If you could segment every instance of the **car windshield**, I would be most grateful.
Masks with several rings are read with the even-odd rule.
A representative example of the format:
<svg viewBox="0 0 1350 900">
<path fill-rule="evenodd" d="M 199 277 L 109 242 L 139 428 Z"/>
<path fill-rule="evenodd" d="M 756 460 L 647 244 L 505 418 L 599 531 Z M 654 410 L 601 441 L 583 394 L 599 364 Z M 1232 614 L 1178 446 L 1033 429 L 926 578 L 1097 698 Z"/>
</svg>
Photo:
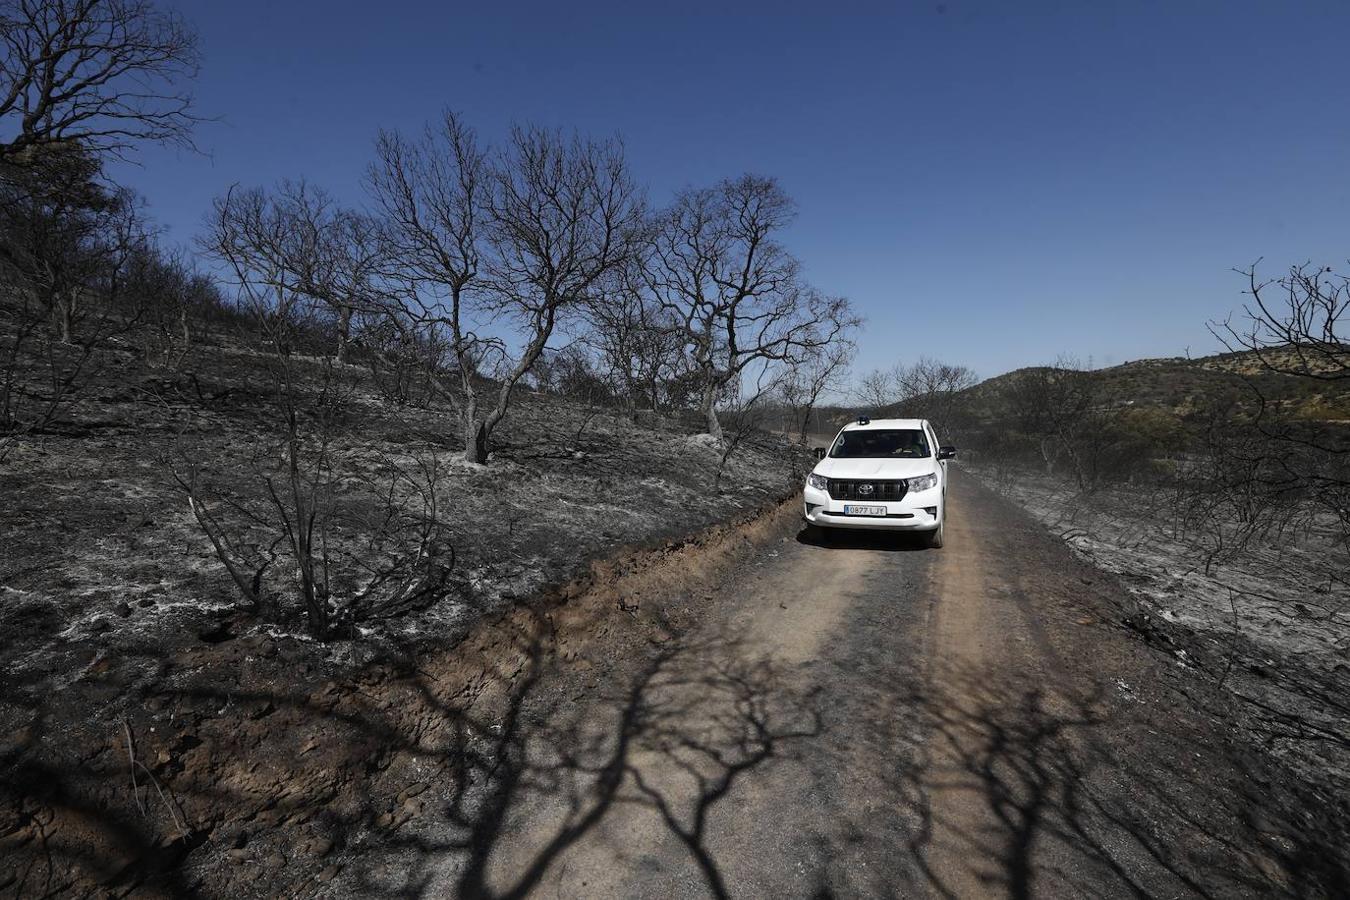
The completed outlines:
<svg viewBox="0 0 1350 900">
<path fill-rule="evenodd" d="M 921 429 L 870 429 L 841 432 L 828 454 L 833 458 L 925 458 L 931 455 L 924 433 Z"/>
</svg>

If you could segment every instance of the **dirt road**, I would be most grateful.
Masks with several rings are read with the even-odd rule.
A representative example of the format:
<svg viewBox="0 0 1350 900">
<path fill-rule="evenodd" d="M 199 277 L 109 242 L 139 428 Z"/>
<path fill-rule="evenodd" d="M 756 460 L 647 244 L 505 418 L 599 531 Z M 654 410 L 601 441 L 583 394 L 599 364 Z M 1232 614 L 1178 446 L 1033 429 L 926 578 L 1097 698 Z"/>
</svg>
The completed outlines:
<svg viewBox="0 0 1350 900">
<path fill-rule="evenodd" d="M 427 896 L 665 897 L 1044 896 L 1232 896 L 1315 893 L 1308 880 L 1320 864 L 1296 817 L 1283 815 L 1279 780 L 1201 710 L 1214 698 L 1178 658 L 1150 648 L 1118 624 L 1130 608 L 1124 593 L 1008 504 L 964 475 L 953 482 L 946 549 L 928 552 L 912 542 L 863 535 L 814 546 L 787 520 L 722 581 L 711 616 L 694 629 L 658 631 L 639 660 L 568 661 L 566 671 L 543 672 L 500 723 L 502 763 L 447 803 L 457 828 L 424 831 L 414 888 Z"/>
</svg>

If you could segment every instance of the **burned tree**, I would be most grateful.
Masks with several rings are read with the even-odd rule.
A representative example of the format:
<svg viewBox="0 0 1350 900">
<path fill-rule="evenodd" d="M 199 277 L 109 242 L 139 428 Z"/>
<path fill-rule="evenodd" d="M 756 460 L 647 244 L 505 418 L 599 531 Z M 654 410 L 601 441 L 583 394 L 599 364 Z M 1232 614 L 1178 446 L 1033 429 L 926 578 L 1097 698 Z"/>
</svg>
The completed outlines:
<svg viewBox="0 0 1350 900">
<path fill-rule="evenodd" d="M 860 402 L 876 411 L 889 409 L 901 415 L 930 419 L 941 433 L 947 431 L 962 401 L 963 393 L 978 383 L 974 372 L 965 366 L 947 364 L 926 356 L 911 364 L 897 363 L 889 369 L 875 369 L 862 376 L 854 390 Z"/>
<path fill-rule="evenodd" d="M 535 363 L 562 320 L 578 314 L 606 276 L 627 264 L 635 256 L 645 233 L 646 217 L 643 199 L 628 170 L 621 145 L 615 141 L 593 141 L 536 128 L 517 128 L 495 167 L 489 199 L 488 257 L 486 284 L 488 309 L 495 315 L 518 324 L 526 343 L 501 372 L 495 404 L 478 424 L 469 458 L 480 462 L 486 460 L 491 432 L 506 415 L 514 388 Z"/>
<path fill-rule="evenodd" d="M 925 357 L 910 365 L 898 367 L 896 373 L 900 399 L 900 409 L 904 414 L 930 420 L 941 435 L 948 434 L 954 427 L 967 391 L 977 383 L 976 373 L 964 366 L 949 364 Z"/>
<path fill-rule="evenodd" d="M 412 467 L 388 457 L 349 467 L 344 461 L 355 451 L 339 447 L 353 414 L 350 400 L 356 389 L 356 374 L 329 357 L 306 357 L 297 352 L 311 345 L 337 303 L 355 309 L 366 283 L 358 277 L 367 255 L 346 256 L 353 245 L 342 231 L 354 220 L 302 185 L 285 185 L 274 196 L 260 190 L 233 191 L 215 203 L 201 248 L 222 263 L 263 345 L 262 361 L 271 380 L 271 407 L 261 411 L 271 431 L 259 444 L 254 463 L 257 497 L 250 498 L 210 486 L 195 460 L 181 459 L 174 473 L 204 534 L 252 608 L 274 610 L 277 597 L 297 596 L 313 635 L 322 639 L 343 631 L 362 617 L 378 614 L 376 608 L 428 600 L 442 587 L 452 556 L 437 510 L 437 463 L 433 456 Z M 276 569 L 294 574 L 282 589 L 264 576 L 279 558 L 290 564 Z M 362 485 L 371 466 L 388 470 L 388 484 Z M 366 516 L 359 507 L 377 500 L 380 513 Z"/>
<path fill-rule="evenodd" d="M 301 341 L 310 346 L 321 332 L 336 332 L 332 355 L 336 362 L 344 362 L 354 338 L 354 315 L 379 308 L 379 275 L 385 264 L 385 248 L 377 221 L 336 204 L 326 192 L 304 182 L 283 181 L 275 190 L 233 189 L 215 204 L 201 249 L 228 264 L 247 307 L 281 321 L 292 320 L 291 313 L 303 311 L 304 329 L 285 336 L 287 341 Z"/>
<path fill-rule="evenodd" d="M 0 292 L 0 355 L 0 457 L 23 435 L 45 428 L 100 368 L 104 346 L 112 336 L 135 328 L 137 313 L 132 305 L 124 303 L 126 284 L 135 260 L 149 250 L 149 240 L 134 195 L 111 188 L 100 181 L 98 160 L 74 147 L 44 148 L 30 165 L 21 168 L 0 163 Z"/>
<path fill-rule="evenodd" d="M 336 334 L 333 358 L 338 363 L 346 362 L 354 337 L 354 317 L 378 308 L 380 274 L 386 265 L 386 249 L 382 231 L 377 221 L 356 211 L 337 206 L 326 193 L 302 183 L 283 183 L 280 196 L 291 232 L 279 248 L 283 262 L 296 277 L 298 289 L 321 303 Z"/>
<path fill-rule="evenodd" d="M 489 161 L 471 129 L 452 113 L 446 113 L 436 127 L 428 127 L 420 139 L 410 140 L 397 133 L 382 133 L 377 140 L 377 159 L 368 172 L 368 187 L 385 223 L 392 267 L 389 280 L 401 283 L 388 296 L 381 323 L 425 373 L 426 383 L 457 409 L 466 458 L 481 462 L 486 453 L 479 441 L 480 427 L 478 369 L 493 340 L 477 331 L 475 321 L 485 302 L 477 291 L 483 258 L 487 195 L 492 188 Z M 434 347 L 445 354 L 425 352 Z"/>
<path fill-rule="evenodd" d="M 416 344 L 445 346 L 450 359 L 425 361 L 438 390 L 457 407 L 467 460 L 482 464 L 488 457 L 492 432 L 507 414 L 515 388 L 537 362 L 561 321 L 580 313 L 603 279 L 632 258 L 644 223 L 643 204 L 617 143 L 591 141 L 534 128 L 516 128 L 507 147 L 493 157 L 479 148 L 472 132 L 451 114 L 415 143 L 396 135 L 381 135 L 369 180 L 374 197 L 386 220 L 403 287 L 388 294 L 386 320 Z M 485 404 L 478 370 L 486 364 L 497 368 L 494 399 Z M 502 336 L 503 326 L 515 326 L 523 343 L 513 352 Z M 453 390 L 444 379 L 449 370 L 459 382 Z"/>
<path fill-rule="evenodd" d="M 225 301 L 214 279 L 197 269 L 192 258 L 180 250 L 164 252 L 153 246 L 147 246 L 136 253 L 125 291 L 141 322 L 138 333 L 146 363 L 153 367 L 177 368 L 192 349 L 195 335 L 205 318 L 226 308 Z"/>
<path fill-rule="evenodd" d="M 793 357 L 786 365 L 777 386 L 780 399 L 791 417 L 792 426 L 798 442 L 803 445 L 807 444 L 811 430 L 811 419 L 822 396 L 844 380 L 856 350 L 853 340 L 843 338 L 802 357 Z"/>
<path fill-rule="evenodd" d="M 1334 273 L 1331 267 L 1314 267 L 1305 264 L 1292 267 L 1286 275 L 1276 279 L 1260 279 L 1255 265 L 1238 272 L 1246 279 L 1251 300 L 1244 308 L 1247 322 L 1240 326 L 1227 321 L 1214 330 L 1230 350 L 1246 350 L 1252 352 L 1264 368 L 1272 372 L 1332 384 L 1350 381 L 1350 346 L 1345 343 L 1343 319 L 1350 313 L 1350 276 Z"/>
<path fill-rule="evenodd" d="M 0 0 L 0 162 L 23 166 L 44 149 L 56 146 L 77 146 L 88 152 L 120 154 L 145 141 L 188 144 L 195 121 L 192 96 L 183 90 L 180 83 L 196 74 L 198 61 L 197 36 L 178 14 L 161 11 L 143 0 Z"/>
<path fill-rule="evenodd" d="M 698 406 L 709 434 L 721 438 L 722 430 L 717 414 L 717 402 L 751 365 L 766 361 L 785 362 L 792 354 L 827 347 L 857 323 L 846 299 L 825 296 L 801 284 L 800 265 L 776 239 L 795 214 L 792 202 L 773 179 L 747 175 L 709 188 L 684 191 L 660 218 L 651 243 L 648 285 L 660 304 L 679 320 L 698 383 Z"/>
<path fill-rule="evenodd" d="M 1079 488 L 1088 488 L 1093 477 L 1083 448 L 1085 437 L 1093 427 L 1094 410 L 1097 406 L 1097 381 L 1092 372 L 1082 370 L 1074 360 L 1063 356 L 1052 366 L 1035 367 L 1017 373 L 1005 390 L 1003 400 L 1007 405 L 1019 432 L 1035 442 L 1047 475 L 1054 474 L 1060 461 L 1067 461 Z"/>
<path fill-rule="evenodd" d="M 889 369 L 875 368 L 863 374 L 853 389 L 857 401 L 868 410 L 878 414 L 899 400 L 900 389 L 897 365 Z"/>
<path fill-rule="evenodd" d="M 1350 386 L 1350 344 L 1346 344 L 1344 318 L 1350 311 L 1350 277 L 1335 273 L 1331 268 L 1294 265 L 1285 276 L 1262 280 L 1255 265 L 1239 271 L 1246 281 L 1250 301 L 1244 308 L 1245 322 L 1226 321 L 1210 328 L 1230 350 L 1244 350 L 1253 354 L 1262 372 L 1292 378 L 1317 387 L 1321 402 L 1330 406 L 1344 401 L 1346 388 Z M 1257 402 L 1251 425 L 1256 440 L 1245 441 L 1239 458 L 1250 482 L 1237 489 L 1257 489 L 1270 498 L 1304 497 L 1333 518 L 1338 526 L 1341 542 L 1350 540 L 1350 438 L 1342 424 L 1315 423 L 1297 409 L 1268 397 L 1255 377 L 1244 378 Z"/>
<path fill-rule="evenodd" d="M 22 435 L 47 426 L 98 369 L 108 339 L 135 326 L 137 311 L 123 291 L 137 264 L 153 254 L 133 195 L 107 182 L 102 163 L 107 155 L 121 156 L 140 141 L 187 143 L 195 118 L 178 81 L 196 70 L 196 37 L 180 18 L 138 0 L 0 0 L 0 272 L 3 372 L 0 388 L 0 456 Z"/>
<path fill-rule="evenodd" d="M 310 292 L 318 271 L 327 265 L 320 235 L 306 221 L 309 189 L 302 184 L 284 183 L 274 194 L 259 188 L 246 189 L 234 188 L 214 203 L 198 245 L 203 253 L 224 265 L 242 306 L 248 311 L 277 349 L 287 355 L 304 336 L 298 329 L 302 323 L 317 322 L 323 303 Z"/>
<path fill-rule="evenodd" d="M 630 419 L 636 420 L 641 408 L 657 413 L 673 399 L 671 388 L 688 370 L 683 333 L 678 320 L 649 297 L 642 287 L 639 263 L 604 280 L 587 304 L 586 313 L 589 327 L 583 339 L 592 348 L 610 383 L 612 392 L 620 401 Z"/>
<path fill-rule="evenodd" d="M 256 565 L 250 591 L 245 586 L 240 562 L 210 510 L 210 503 L 193 467 L 187 475 L 175 473 L 201 528 L 210 539 L 217 554 L 254 608 L 263 606 L 260 582 L 280 543 L 288 544 L 311 631 L 320 639 L 328 636 L 333 615 L 327 583 L 326 537 L 331 519 L 333 474 L 330 455 L 335 383 L 327 370 L 317 397 L 308 396 L 305 364 L 292 353 L 315 323 L 318 301 L 307 289 L 306 278 L 323 265 L 321 243 L 304 226 L 294 200 L 304 189 L 287 187 L 276 198 L 259 189 L 234 190 L 216 201 L 200 243 L 203 251 L 223 264 L 231 274 L 234 287 L 263 341 L 274 406 L 269 417 L 276 427 L 278 450 L 263 457 L 281 460 L 278 465 L 259 468 L 270 506 L 247 517 L 277 534 L 265 561 Z"/>
<path fill-rule="evenodd" d="M 52 332 L 63 342 L 70 343 L 99 281 L 130 243 L 140 239 L 141 231 L 132 194 L 109 188 L 101 179 L 101 167 L 96 158 L 71 145 L 44 151 L 26 167 L 0 166 L 0 192 L 5 204 L 1 214 L 0 258 L 12 283 L 29 293 L 45 312 Z"/>
</svg>

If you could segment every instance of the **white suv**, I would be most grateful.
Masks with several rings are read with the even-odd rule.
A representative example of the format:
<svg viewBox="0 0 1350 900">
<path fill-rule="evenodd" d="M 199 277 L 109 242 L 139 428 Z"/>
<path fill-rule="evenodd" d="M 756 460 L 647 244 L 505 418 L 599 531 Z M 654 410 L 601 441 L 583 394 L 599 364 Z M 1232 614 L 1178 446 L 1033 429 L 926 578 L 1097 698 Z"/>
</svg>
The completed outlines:
<svg viewBox="0 0 1350 900">
<path fill-rule="evenodd" d="M 922 419 L 862 419 L 843 428 L 823 455 L 807 479 L 804 491 L 804 519 L 814 529 L 846 528 L 898 530 L 924 532 L 930 547 L 942 547 L 944 538 L 947 461 L 955 456 L 956 448 L 940 446 L 930 422 Z"/>
</svg>

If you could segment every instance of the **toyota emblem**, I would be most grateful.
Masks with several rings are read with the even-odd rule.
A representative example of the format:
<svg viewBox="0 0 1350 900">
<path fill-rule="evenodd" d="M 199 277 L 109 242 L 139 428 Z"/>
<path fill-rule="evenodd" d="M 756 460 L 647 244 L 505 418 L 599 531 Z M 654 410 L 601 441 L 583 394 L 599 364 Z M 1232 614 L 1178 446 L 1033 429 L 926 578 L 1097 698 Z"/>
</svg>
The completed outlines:
<svg viewBox="0 0 1350 900">
<path fill-rule="evenodd" d="M 865 483 L 858 486 L 858 493 L 864 495 L 871 495 L 874 490 L 874 485 Z"/>
</svg>

